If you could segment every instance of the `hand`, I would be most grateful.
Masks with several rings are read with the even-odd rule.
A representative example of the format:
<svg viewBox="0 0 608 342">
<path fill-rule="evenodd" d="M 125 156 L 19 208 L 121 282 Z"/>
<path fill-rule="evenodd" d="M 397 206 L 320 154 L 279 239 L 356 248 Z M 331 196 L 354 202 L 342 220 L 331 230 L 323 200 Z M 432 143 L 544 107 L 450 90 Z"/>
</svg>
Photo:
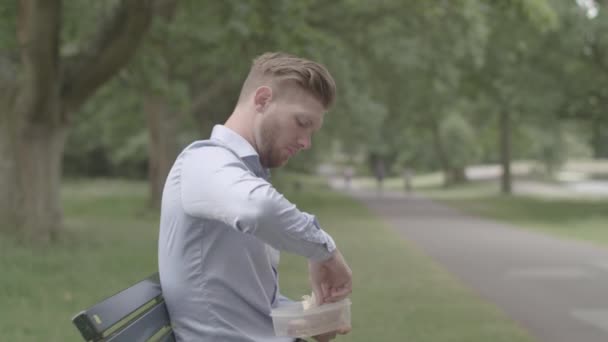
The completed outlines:
<svg viewBox="0 0 608 342">
<path fill-rule="evenodd" d="M 337 248 L 329 259 L 320 262 L 309 260 L 309 274 L 311 285 L 317 301 L 318 305 L 329 302 L 337 302 L 347 297 L 352 291 L 352 272 L 340 252 Z"/>
<path fill-rule="evenodd" d="M 335 331 L 319 335 L 312 337 L 318 342 L 328 342 L 334 339 L 335 339 L 337 334 L 346 334 L 350 332 L 351 331 L 351 327 L 344 327 L 346 328 L 341 328 Z"/>
</svg>

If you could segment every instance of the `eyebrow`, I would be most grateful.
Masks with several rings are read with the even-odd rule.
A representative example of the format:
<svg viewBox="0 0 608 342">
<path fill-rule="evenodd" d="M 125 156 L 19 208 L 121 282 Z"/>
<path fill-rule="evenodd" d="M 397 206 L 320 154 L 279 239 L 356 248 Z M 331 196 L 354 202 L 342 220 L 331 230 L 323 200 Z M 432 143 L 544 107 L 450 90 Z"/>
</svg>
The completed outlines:
<svg viewBox="0 0 608 342">
<path fill-rule="evenodd" d="M 295 114 L 298 120 L 302 120 L 307 127 L 312 127 L 316 130 L 315 131 L 319 130 L 322 126 L 324 124 L 322 118 L 317 128 L 316 124 L 315 126 L 314 120 L 313 120 L 309 118 L 307 113 L 303 112 L 296 112 Z"/>
<path fill-rule="evenodd" d="M 304 124 L 308 126 L 313 125 L 313 121 L 309 118 L 303 113 L 296 113 L 296 118 Z"/>
</svg>

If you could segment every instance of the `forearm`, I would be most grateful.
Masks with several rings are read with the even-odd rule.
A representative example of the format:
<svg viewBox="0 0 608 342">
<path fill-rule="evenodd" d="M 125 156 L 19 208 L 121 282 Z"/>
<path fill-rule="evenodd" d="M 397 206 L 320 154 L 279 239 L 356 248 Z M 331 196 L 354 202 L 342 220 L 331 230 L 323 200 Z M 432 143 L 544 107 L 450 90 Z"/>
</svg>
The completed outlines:
<svg viewBox="0 0 608 342">
<path fill-rule="evenodd" d="M 300 211 L 281 194 L 268 182 L 254 175 L 240 164 L 229 160 L 212 168 L 207 164 L 194 162 L 194 157 L 184 162 L 182 173 L 182 204 L 187 214 L 196 217 L 220 221 L 232 228 L 255 236 L 277 249 L 301 255 L 313 260 L 324 260 L 330 257 L 335 247 L 333 239 L 321 229 L 314 216 Z M 200 155 L 199 160 L 205 160 Z"/>
</svg>

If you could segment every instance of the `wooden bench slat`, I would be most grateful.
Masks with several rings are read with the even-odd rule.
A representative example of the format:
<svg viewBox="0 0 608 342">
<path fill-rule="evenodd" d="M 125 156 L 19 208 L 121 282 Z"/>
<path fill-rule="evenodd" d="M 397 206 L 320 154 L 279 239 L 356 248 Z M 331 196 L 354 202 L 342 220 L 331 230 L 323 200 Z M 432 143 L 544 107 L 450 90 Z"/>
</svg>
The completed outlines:
<svg viewBox="0 0 608 342">
<path fill-rule="evenodd" d="M 174 334 L 172 330 L 171 330 L 158 341 L 159 342 L 176 342 Z"/>
<path fill-rule="evenodd" d="M 158 272 L 142 281 L 110 297 L 86 310 L 79 313 L 72 320 L 77 327 L 81 332 L 85 340 L 97 340 L 102 337 L 103 332 L 117 323 L 146 304 L 162 295 Z"/>
<path fill-rule="evenodd" d="M 164 302 L 160 302 L 155 306 L 125 328 L 119 331 L 107 339 L 108 342 L 144 342 L 159 332 L 161 329 L 170 325 L 169 317 Z"/>
</svg>

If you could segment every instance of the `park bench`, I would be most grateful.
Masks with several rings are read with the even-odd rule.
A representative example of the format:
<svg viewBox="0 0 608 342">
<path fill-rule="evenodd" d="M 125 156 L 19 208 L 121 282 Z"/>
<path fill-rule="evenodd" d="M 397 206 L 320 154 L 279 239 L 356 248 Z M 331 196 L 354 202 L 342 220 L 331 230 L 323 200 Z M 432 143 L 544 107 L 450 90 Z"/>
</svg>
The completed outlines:
<svg viewBox="0 0 608 342">
<path fill-rule="evenodd" d="M 164 342 L 175 342 L 167 310 L 162 295 L 158 272 L 128 288 L 96 304 L 90 308 L 75 315 L 72 320 L 86 341 L 123 342 L 155 341 Z"/>
</svg>

